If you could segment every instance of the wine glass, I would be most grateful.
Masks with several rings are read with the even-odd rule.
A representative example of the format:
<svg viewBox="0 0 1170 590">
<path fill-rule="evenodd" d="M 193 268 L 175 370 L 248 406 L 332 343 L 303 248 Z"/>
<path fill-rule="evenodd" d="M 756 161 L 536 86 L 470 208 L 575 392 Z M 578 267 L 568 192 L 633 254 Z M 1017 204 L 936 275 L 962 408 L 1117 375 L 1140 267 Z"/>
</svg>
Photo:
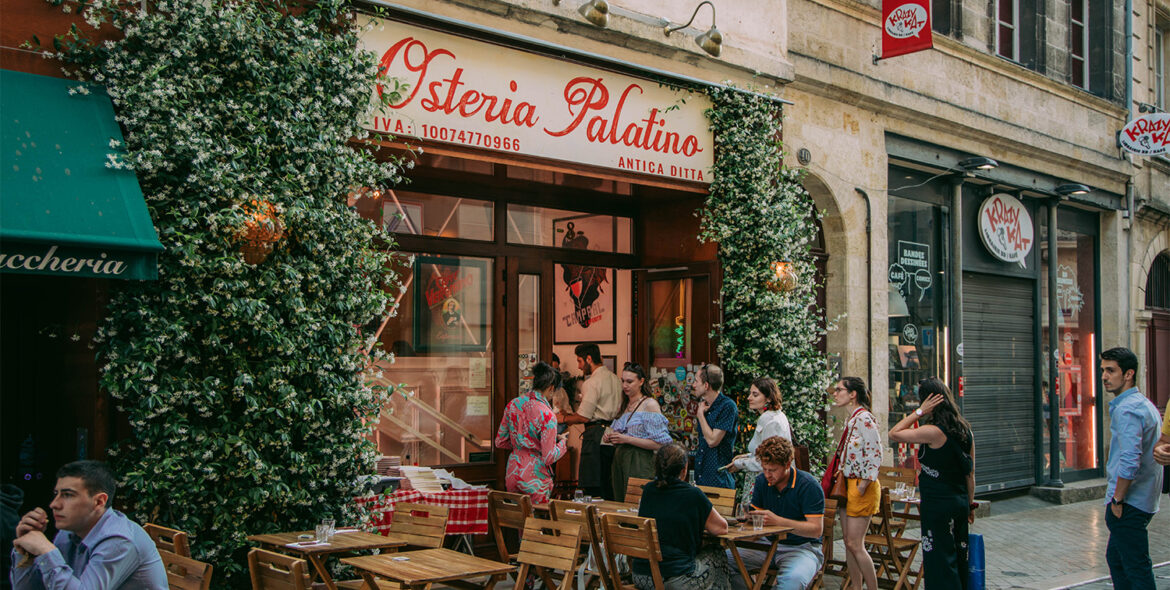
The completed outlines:
<svg viewBox="0 0 1170 590">
<path fill-rule="evenodd" d="M 744 526 L 744 523 L 747 519 L 749 510 L 748 503 L 744 502 L 737 505 L 735 513 L 735 517 L 738 523 L 738 527 L 742 530 Z"/>
</svg>

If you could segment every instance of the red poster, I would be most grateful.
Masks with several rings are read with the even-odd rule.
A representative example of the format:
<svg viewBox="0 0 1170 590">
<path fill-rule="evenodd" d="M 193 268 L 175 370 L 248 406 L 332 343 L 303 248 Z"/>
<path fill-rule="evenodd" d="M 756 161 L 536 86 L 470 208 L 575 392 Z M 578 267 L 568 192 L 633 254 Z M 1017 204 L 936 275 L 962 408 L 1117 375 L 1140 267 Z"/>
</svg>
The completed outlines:
<svg viewBox="0 0 1170 590">
<path fill-rule="evenodd" d="M 930 0 L 882 0 L 882 59 L 908 54 L 933 47 L 930 8 Z"/>
</svg>

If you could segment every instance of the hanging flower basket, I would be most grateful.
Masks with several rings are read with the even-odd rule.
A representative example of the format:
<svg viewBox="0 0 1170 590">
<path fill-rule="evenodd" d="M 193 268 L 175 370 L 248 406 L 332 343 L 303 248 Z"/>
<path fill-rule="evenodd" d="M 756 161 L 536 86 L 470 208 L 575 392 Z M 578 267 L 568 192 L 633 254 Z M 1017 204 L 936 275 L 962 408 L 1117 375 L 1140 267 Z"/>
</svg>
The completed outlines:
<svg viewBox="0 0 1170 590">
<path fill-rule="evenodd" d="M 253 199 L 245 208 L 246 220 L 238 236 L 241 242 L 240 249 L 246 263 L 253 265 L 261 264 L 273 251 L 277 242 L 284 236 L 285 230 L 277 214 L 275 206 L 270 201 Z"/>
</svg>

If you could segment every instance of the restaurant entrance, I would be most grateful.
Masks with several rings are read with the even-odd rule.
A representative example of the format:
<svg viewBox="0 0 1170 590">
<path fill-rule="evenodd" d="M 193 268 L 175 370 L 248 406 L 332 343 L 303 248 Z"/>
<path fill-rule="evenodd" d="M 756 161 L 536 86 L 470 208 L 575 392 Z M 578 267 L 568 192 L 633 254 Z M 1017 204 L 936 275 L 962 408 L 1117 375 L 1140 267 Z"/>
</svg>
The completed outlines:
<svg viewBox="0 0 1170 590">
<path fill-rule="evenodd" d="M 360 213 L 393 233 L 400 252 L 396 315 L 386 320 L 378 339 L 395 360 L 382 366 L 382 384 L 401 386 L 381 415 L 376 436 L 379 452 L 419 466 L 443 466 L 469 482 L 502 483 L 506 452 L 495 452 L 492 441 L 506 402 L 530 387 L 534 363 L 560 357 L 562 370 L 580 376 L 574 350 L 579 343 L 597 343 L 605 364 L 619 374 L 624 362 L 635 361 L 657 372 L 674 374 L 679 367 L 691 375 L 695 365 L 714 360 L 714 343 L 709 335 L 716 316 L 719 273 L 714 245 L 700 245 L 698 211 L 706 194 L 691 185 L 671 186 L 587 170 L 549 170 L 522 163 L 487 162 L 472 155 L 439 155 L 437 148 L 420 157 L 409 183 L 354 203 Z M 687 431 L 688 401 L 683 396 L 671 424 Z M 661 393 L 684 393 L 677 387 Z"/>
</svg>

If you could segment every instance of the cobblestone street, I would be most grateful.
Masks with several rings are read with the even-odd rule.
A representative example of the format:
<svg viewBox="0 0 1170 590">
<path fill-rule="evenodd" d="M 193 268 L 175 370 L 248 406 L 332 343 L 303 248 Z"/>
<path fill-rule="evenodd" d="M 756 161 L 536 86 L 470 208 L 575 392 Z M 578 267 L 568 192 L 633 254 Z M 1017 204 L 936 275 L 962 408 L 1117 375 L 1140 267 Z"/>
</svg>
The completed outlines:
<svg viewBox="0 0 1170 590">
<path fill-rule="evenodd" d="M 1103 501 L 1095 500 L 1063 505 L 1054 505 L 1025 496 L 991 503 L 993 516 L 975 521 L 971 531 L 983 535 L 986 548 L 986 586 L 988 590 L 1026 589 L 1043 590 L 1070 588 L 1101 590 L 1112 588 L 1107 580 L 1093 582 L 1109 575 L 1104 553 L 1109 534 L 1105 526 Z M 1158 588 L 1170 590 L 1170 509 L 1164 497 L 1161 509 L 1149 526 L 1151 556 L 1155 565 L 1164 564 L 1156 569 Z M 840 588 L 839 580 L 829 580 L 827 588 Z M 839 542 L 835 551 L 844 551 Z"/>
</svg>

